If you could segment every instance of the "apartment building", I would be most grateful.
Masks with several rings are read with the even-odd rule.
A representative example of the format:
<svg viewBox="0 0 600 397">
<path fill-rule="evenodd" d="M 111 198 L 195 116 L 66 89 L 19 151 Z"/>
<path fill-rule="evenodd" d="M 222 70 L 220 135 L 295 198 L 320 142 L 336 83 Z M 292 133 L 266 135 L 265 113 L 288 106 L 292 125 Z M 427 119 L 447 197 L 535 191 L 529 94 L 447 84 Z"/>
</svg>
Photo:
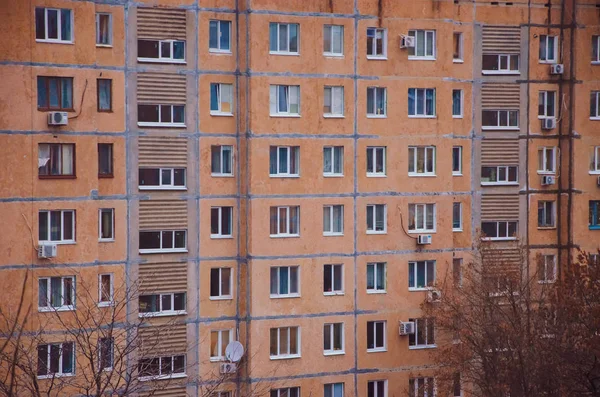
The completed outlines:
<svg viewBox="0 0 600 397">
<path fill-rule="evenodd" d="M 0 283 L 7 292 L 29 274 L 27 295 L 34 308 L 32 329 L 51 315 L 68 316 L 77 312 L 83 291 L 98 291 L 97 305 L 110 305 L 121 285 L 138 291 L 121 320 L 148 318 L 140 338 L 157 329 L 160 343 L 131 359 L 148 365 L 137 376 L 150 385 L 170 382 L 158 395 L 175 396 L 268 394 L 273 397 L 434 395 L 430 354 L 438 341 L 434 319 L 423 318 L 420 307 L 433 285 L 447 275 L 459 276 L 462 263 L 471 259 L 475 242 L 485 237 L 508 262 L 518 260 L 517 244 L 525 244 L 532 267 L 543 254 L 543 281 L 552 281 L 577 247 L 597 250 L 600 233 L 600 138 L 594 129 L 600 121 L 600 16 L 595 0 L 466 1 L 289 0 L 34 0 L 27 2 L 0 1 L 2 101 L 0 133 L 3 166 L 0 175 L 0 209 L 5 226 L 1 231 Z M 37 350 L 47 375 L 78 376 L 78 349 L 57 324 L 48 343 Z M 221 374 L 228 342 L 241 341 L 246 352 L 235 374 Z M 457 380 L 454 396 L 467 395 Z M 49 353 L 59 345 L 60 356 Z"/>
</svg>

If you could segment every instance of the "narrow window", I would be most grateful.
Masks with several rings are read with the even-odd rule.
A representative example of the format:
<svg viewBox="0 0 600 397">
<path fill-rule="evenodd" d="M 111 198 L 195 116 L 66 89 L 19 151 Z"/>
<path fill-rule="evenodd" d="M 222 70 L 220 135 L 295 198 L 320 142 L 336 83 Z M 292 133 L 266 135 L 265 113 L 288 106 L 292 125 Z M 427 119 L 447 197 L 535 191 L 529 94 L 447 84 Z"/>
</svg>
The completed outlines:
<svg viewBox="0 0 600 397">
<path fill-rule="evenodd" d="M 299 275 L 300 271 L 298 266 L 279 266 L 270 268 L 270 298 L 287 297 L 294 297 L 299 296 L 300 286 L 300 279 Z"/>
<path fill-rule="evenodd" d="M 324 264 L 323 283 L 323 289 L 325 295 L 330 295 L 343 294 L 343 264 Z"/>
<path fill-rule="evenodd" d="M 108 13 L 96 13 L 96 46 L 112 46 L 112 15 Z"/>
<path fill-rule="evenodd" d="M 453 231 L 462 231 L 462 203 L 458 202 L 454 202 L 453 205 L 453 225 L 452 227 Z"/>
<path fill-rule="evenodd" d="M 540 35 L 539 58 L 540 63 L 557 63 L 557 36 Z"/>
<path fill-rule="evenodd" d="M 373 204 L 368 206 L 367 204 L 366 211 L 367 234 L 385 234 L 387 229 L 387 210 L 386 205 L 382 204 Z"/>
<path fill-rule="evenodd" d="M 556 172 L 557 153 L 558 149 L 555 147 L 542 147 L 538 149 L 538 174 L 555 174 Z"/>
<path fill-rule="evenodd" d="M 220 52 L 231 53 L 231 21 L 217 20 L 211 20 L 209 23 L 209 52 Z"/>
<path fill-rule="evenodd" d="M 344 146 L 327 146 L 323 148 L 323 175 L 326 177 L 343 176 L 343 160 Z"/>
<path fill-rule="evenodd" d="M 98 178 L 113 178 L 113 144 L 105 143 L 98 143 Z"/>
<path fill-rule="evenodd" d="M 232 238 L 232 221 L 233 207 L 211 207 L 211 238 Z"/>
<path fill-rule="evenodd" d="M 556 91 L 539 91 L 538 118 L 552 118 L 556 117 L 555 109 L 556 103 Z"/>
<path fill-rule="evenodd" d="M 376 263 L 367 263 L 367 293 L 386 293 L 386 276 L 387 264 L 384 262 L 380 262 Z"/>
<path fill-rule="evenodd" d="M 556 281 L 556 255 L 541 255 L 538 258 L 538 283 L 551 283 Z"/>
<path fill-rule="evenodd" d="M 231 299 L 232 297 L 231 285 L 232 281 L 231 272 L 231 268 L 212 268 L 210 272 L 210 299 Z"/>
<path fill-rule="evenodd" d="M 324 205 L 323 208 L 323 236 L 343 235 L 343 225 L 344 205 Z"/>
<path fill-rule="evenodd" d="M 386 350 L 386 321 L 368 321 L 367 324 L 367 352 L 384 351 Z"/>
<path fill-rule="evenodd" d="M 462 175 L 462 146 L 453 146 L 452 151 L 452 173 L 453 175 L 458 176 Z"/>
<path fill-rule="evenodd" d="M 459 63 L 463 61 L 463 34 L 460 32 L 454 32 L 453 35 L 453 60 L 455 63 Z"/>
<path fill-rule="evenodd" d="M 592 38 L 592 49 L 591 53 L 592 57 L 592 62 L 593 64 L 598 63 L 600 63 L 600 35 L 593 35 Z"/>
<path fill-rule="evenodd" d="M 457 89 L 453 89 L 452 92 L 452 114 L 453 118 L 462 118 L 463 116 L 463 90 Z"/>
<path fill-rule="evenodd" d="M 324 89 L 324 117 L 343 117 L 344 113 L 344 86 L 326 86 Z"/>
<path fill-rule="evenodd" d="M 54 144 L 40 143 L 38 146 L 38 174 L 40 178 L 65 177 L 75 177 L 75 144 Z"/>
<path fill-rule="evenodd" d="M 555 228 L 555 220 L 556 214 L 555 207 L 556 201 L 541 201 L 541 199 L 538 203 L 538 228 Z"/>
<path fill-rule="evenodd" d="M 114 361 L 114 338 L 105 337 L 99 339 L 98 353 L 99 357 L 99 368 L 102 370 L 107 371 L 112 369 Z"/>
<path fill-rule="evenodd" d="M 323 51 L 324 55 L 329 56 L 343 56 L 343 47 L 344 27 L 340 25 L 324 25 L 324 44 Z"/>
<path fill-rule="evenodd" d="M 233 115 L 233 84 L 215 83 L 211 83 L 210 86 L 210 115 Z"/>
<path fill-rule="evenodd" d="M 590 95 L 590 118 L 596 120 L 600 120 L 600 91 L 592 91 Z"/>
<path fill-rule="evenodd" d="M 99 284 L 99 306 L 109 306 L 113 304 L 114 296 L 114 288 L 113 273 L 107 274 L 101 274 L 98 276 Z"/>
<path fill-rule="evenodd" d="M 111 209 L 99 209 L 99 241 L 114 241 L 115 237 L 114 224 L 115 218 L 114 213 L 114 209 L 110 208 Z"/>
<path fill-rule="evenodd" d="M 600 173 L 600 146 L 594 146 L 591 151 L 590 162 L 590 172 L 593 173 Z"/>
<path fill-rule="evenodd" d="M 462 277 L 463 279 L 462 268 L 463 262 L 462 258 L 453 258 L 452 267 L 453 283 L 455 287 L 461 287 L 462 285 Z"/>
<path fill-rule="evenodd" d="M 595 230 L 600 229 L 600 200 L 590 200 L 589 203 L 589 229 L 591 230 Z"/>
</svg>

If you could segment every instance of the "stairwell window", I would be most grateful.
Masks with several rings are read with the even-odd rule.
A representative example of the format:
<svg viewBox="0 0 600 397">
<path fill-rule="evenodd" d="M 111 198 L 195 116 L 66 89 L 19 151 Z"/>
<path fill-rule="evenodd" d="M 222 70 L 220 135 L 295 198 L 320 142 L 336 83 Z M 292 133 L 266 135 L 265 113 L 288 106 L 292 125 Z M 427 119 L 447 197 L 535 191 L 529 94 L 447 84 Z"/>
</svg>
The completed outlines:
<svg viewBox="0 0 600 397">
<path fill-rule="evenodd" d="M 324 355 L 329 355 L 344 354 L 344 323 L 331 323 L 329 324 L 324 324 L 323 333 Z"/>
<path fill-rule="evenodd" d="M 111 272 L 106 274 L 100 274 L 98 277 L 98 293 L 99 291 L 98 306 L 101 307 L 106 307 L 111 306 L 114 302 L 114 276 Z"/>
<path fill-rule="evenodd" d="M 594 146 L 596 147 L 592 147 L 592 150 L 590 158 L 590 173 L 592 174 L 596 174 L 600 173 L 600 146 Z"/>
<path fill-rule="evenodd" d="M 462 146 L 453 146 L 452 151 L 452 175 L 457 176 L 463 175 L 462 174 L 462 154 L 463 150 Z"/>
<path fill-rule="evenodd" d="M 482 60 L 482 74 L 519 74 L 519 54 L 484 54 Z"/>
<path fill-rule="evenodd" d="M 186 293 L 182 292 L 183 293 L 170 293 L 160 294 L 140 295 L 138 299 L 139 307 L 139 317 L 168 316 L 186 314 Z"/>
<path fill-rule="evenodd" d="M 137 58 L 138 62 L 170 63 L 177 63 L 181 64 L 185 63 L 185 41 L 179 40 L 138 40 L 138 56 Z"/>
<path fill-rule="evenodd" d="M 186 168 L 139 168 L 139 190 L 186 190 Z"/>
<path fill-rule="evenodd" d="M 383 118 L 387 117 L 387 89 L 384 87 L 367 87 L 367 117 L 372 118 Z"/>
<path fill-rule="evenodd" d="M 323 176 L 330 177 L 343 176 L 343 162 L 344 146 L 325 146 L 323 149 Z"/>
<path fill-rule="evenodd" d="M 482 129 L 498 129 L 517 130 L 519 127 L 519 110 L 482 110 Z"/>
<path fill-rule="evenodd" d="M 387 264 L 384 262 L 379 262 L 375 263 L 367 263 L 367 293 L 386 293 L 387 275 Z"/>
<path fill-rule="evenodd" d="M 409 146 L 408 151 L 408 176 L 435 176 L 436 154 L 436 150 L 435 146 Z"/>
<path fill-rule="evenodd" d="M 409 335 L 409 349 L 427 348 L 436 347 L 435 340 L 435 322 L 433 318 L 420 318 L 416 319 L 410 319 L 408 320 L 415 323 L 415 332 Z"/>
<path fill-rule="evenodd" d="M 36 7 L 35 12 L 36 41 L 40 42 L 57 43 L 73 43 L 73 13 L 71 9 L 63 9 Z"/>
<path fill-rule="evenodd" d="M 386 147 L 367 147 L 366 159 L 367 177 L 386 177 Z"/>
<path fill-rule="evenodd" d="M 276 266 L 270 268 L 270 298 L 295 297 L 300 297 L 300 273 L 299 266 Z"/>
<path fill-rule="evenodd" d="M 96 13 L 96 46 L 103 47 L 108 47 L 112 46 L 112 15 L 109 13 Z"/>
<path fill-rule="evenodd" d="M 591 44 L 592 44 L 591 54 L 592 56 L 592 64 L 600 64 L 600 35 L 593 35 Z"/>
<path fill-rule="evenodd" d="M 600 91 L 592 91 L 590 95 L 590 119 L 595 120 L 600 120 Z"/>
<path fill-rule="evenodd" d="M 541 199 L 538 203 L 538 228 L 554 228 L 556 225 L 556 201 L 541 201 Z"/>
<path fill-rule="evenodd" d="M 212 268 L 210 271 L 210 300 L 227 299 L 232 299 L 232 275 L 231 268 L 222 267 L 224 268 Z"/>
<path fill-rule="evenodd" d="M 99 241 L 104 242 L 110 242 L 114 241 L 115 237 L 114 222 L 115 224 L 114 208 L 106 208 L 104 209 L 99 209 Z"/>
<path fill-rule="evenodd" d="M 344 384 L 345 383 L 341 382 L 339 383 L 335 383 L 325 384 L 324 387 L 324 397 L 344 397 Z"/>
<path fill-rule="evenodd" d="M 300 328 L 296 326 L 288 327 L 270 328 L 270 359 L 279 359 L 296 358 L 300 357 Z"/>
<path fill-rule="evenodd" d="M 187 238 L 187 230 L 163 230 L 159 231 L 139 231 L 139 254 L 165 253 L 170 253 L 187 252 L 186 242 Z"/>
<path fill-rule="evenodd" d="M 269 173 L 271 177 L 299 177 L 300 146 L 270 146 L 270 162 Z"/>
<path fill-rule="evenodd" d="M 367 49 L 367 59 L 387 59 L 387 29 L 377 28 L 367 28 L 367 41 L 366 45 Z"/>
<path fill-rule="evenodd" d="M 294 85 L 270 85 L 270 116 L 289 117 L 298 117 L 300 114 L 300 86 Z"/>
<path fill-rule="evenodd" d="M 283 206 L 281 207 L 270 207 L 270 237 L 299 237 L 300 206 Z"/>
<path fill-rule="evenodd" d="M 409 117 L 413 117 L 418 118 L 418 117 L 431 118 L 435 117 L 436 111 L 436 97 L 434 88 L 421 89 L 419 88 L 408 88 L 408 113 Z"/>
<path fill-rule="evenodd" d="M 113 177 L 113 144 L 103 143 L 98 143 L 98 178 L 109 178 Z"/>
<path fill-rule="evenodd" d="M 324 29 L 323 33 L 324 39 L 324 43 L 323 54 L 326 56 L 343 56 L 343 50 L 344 28 L 342 25 L 324 25 Z"/>
<path fill-rule="evenodd" d="M 452 229 L 454 232 L 458 232 L 462 231 L 463 226 L 462 223 L 462 203 L 458 202 L 454 202 L 453 204 L 452 221 Z"/>
<path fill-rule="evenodd" d="M 482 239 L 487 240 L 515 240 L 517 237 L 517 229 L 518 225 L 517 221 L 483 221 L 481 224 Z"/>
<path fill-rule="evenodd" d="M 75 310 L 75 276 L 64 276 L 62 277 L 42 277 L 38 279 L 38 309 L 40 312 L 51 311 L 60 311 Z"/>
<path fill-rule="evenodd" d="M 541 255 L 538 259 L 538 266 L 537 273 L 538 283 L 552 283 L 556 281 L 557 274 L 556 261 L 556 255 Z"/>
<path fill-rule="evenodd" d="M 415 37 L 415 47 L 408 47 L 408 59 L 424 59 L 435 60 L 436 52 L 436 34 L 435 30 L 408 30 L 408 37 Z"/>
<path fill-rule="evenodd" d="M 387 209 L 385 204 L 372 204 L 366 206 L 367 234 L 385 234 L 387 231 Z"/>
<path fill-rule="evenodd" d="M 409 378 L 409 388 L 408 393 L 409 397 L 435 397 L 436 395 L 435 381 L 433 377 L 421 377 L 417 378 Z"/>
<path fill-rule="evenodd" d="M 269 29 L 270 47 L 270 54 L 287 55 L 297 55 L 299 52 L 299 24 L 293 23 L 270 23 Z"/>
<path fill-rule="evenodd" d="M 149 358 L 143 358 L 138 361 L 138 380 L 142 381 L 166 379 L 185 377 L 186 359 L 186 355 L 174 355 L 172 356 L 168 356 Z"/>
<path fill-rule="evenodd" d="M 378 352 L 387 350 L 386 335 L 386 321 L 367 321 L 367 352 Z"/>
<path fill-rule="evenodd" d="M 231 21 L 219 20 L 211 20 L 209 23 L 209 52 L 231 53 Z"/>
<path fill-rule="evenodd" d="M 37 379 L 52 378 L 62 376 L 71 376 L 75 375 L 75 347 L 73 342 L 65 342 L 61 343 L 41 344 L 37 346 Z"/>
<path fill-rule="evenodd" d="M 555 107 L 556 105 L 556 91 L 539 91 L 538 119 L 548 118 L 552 118 L 556 117 Z"/>
<path fill-rule="evenodd" d="M 233 115 L 233 84 L 217 83 L 211 83 L 210 86 L 210 114 L 217 116 L 221 115 L 224 116 L 229 116 Z"/>
<path fill-rule="evenodd" d="M 540 35 L 539 52 L 539 63 L 557 63 L 557 56 L 558 40 L 556 36 Z"/>
<path fill-rule="evenodd" d="M 37 106 L 40 111 L 56 110 L 69 111 L 74 111 L 73 104 L 73 77 L 59 77 L 37 76 Z"/>
<path fill-rule="evenodd" d="M 38 175 L 40 179 L 48 178 L 75 177 L 75 144 L 52 144 L 42 143 L 38 145 Z"/>
<path fill-rule="evenodd" d="M 589 203 L 589 229 L 592 230 L 600 230 L 600 200 L 590 200 Z"/>
<path fill-rule="evenodd" d="M 557 147 L 542 147 L 538 149 L 538 174 L 544 174 L 553 175 L 556 173 L 557 153 L 558 151 Z"/>
<path fill-rule="evenodd" d="M 343 229 L 344 205 L 324 205 L 323 208 L 323 236 L 339 236 L 343 235 Z"/>
<path fill-rule="evenodd" d="M 518 166 L 483 166 L 481 172 L 481 185 L 499 185 L 518 184 Z"/>
<path fill-rule="evenodd" d="M 143 127 L 185 127 L 185 105 L 155 104 L 138 104 L 138 126 Z"/>
<path fill-rule="evenodd" d="M 227 145 L 211 145 L 211 172 L 212 176 L 233 176 L 233 146 Z"/>
<path fill-rule="evenodd" d="M 75 243 L 75 210 L 43 210 L 38 213 L 39 219 L 38 229 L 39 235 L 39 244 L 47 243 L 70 244 Z"/>
<path fill-rule="evenodd" d="M 233 207 L 228 207 L 225 206 L 221 207 L 211 207 L 211 238 L 232 238 L 232 223 Z"/>
<path fill-rule="evenodd" d="M 408 227 L 409 233 L 435 232 L 436 218 L 436 208 L 435 204 L 409 204 L 408 223 Z"/>
<path fill-rule="evenodd" d="M 432 260 L 425 261 L 414 261 L 408 262 L 408 287 L 409 291 L 414 291 L 425 290 L 434 286 L 435 280 L 435 271 L 436 261 Z"/>
<path fill-rule="evenodd" d="M 459 89 L 453 89 L 452 92 L 452 114 L 453 118 L 463 118 L 463 90 Z"/>
<path fill-rule="evenodd" d="M 368 381 L 367 388 L 367 397 L 387 397 L 387 380 L 376 380 L 372 381 Z"/>
<path fill-rule="evenodd" d="M 325 86 L 324 91 L 324 117 L 328 118 L 343 117 L 344 115 L 344 86 Z"/>
<path fill-rule="evenodd" d="M 211 331 L 211 346 L 210 361 L 226 361 L 225 350 L 232 339 L 232 330 L 230 329 L 228 330 L 219 330 Z"/>
<path fill-rule="evenodd" d="M 343 264 L 324 264 L 323 281 L 323 287 L 324 295 L 341 295 L 344 293 L 343 284 Z"/>
</svg>

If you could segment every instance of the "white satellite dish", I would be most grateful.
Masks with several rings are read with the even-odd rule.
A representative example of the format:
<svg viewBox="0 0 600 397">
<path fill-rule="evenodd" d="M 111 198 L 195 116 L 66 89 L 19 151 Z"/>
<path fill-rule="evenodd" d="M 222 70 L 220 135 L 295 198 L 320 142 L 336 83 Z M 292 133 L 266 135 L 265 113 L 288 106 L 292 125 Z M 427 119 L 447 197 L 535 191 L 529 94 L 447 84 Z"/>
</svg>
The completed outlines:
<svg viewBox="0 0 600 397">
<path fill-rule="evenodd" d="M 225 356 L 229 361 L 234 362 L 239 362 L 242 357 L 244 353 L 244 349 L 242 344 L 238 341 L 231 341 L 226 347 L 225 352 Z"/>
</svg>

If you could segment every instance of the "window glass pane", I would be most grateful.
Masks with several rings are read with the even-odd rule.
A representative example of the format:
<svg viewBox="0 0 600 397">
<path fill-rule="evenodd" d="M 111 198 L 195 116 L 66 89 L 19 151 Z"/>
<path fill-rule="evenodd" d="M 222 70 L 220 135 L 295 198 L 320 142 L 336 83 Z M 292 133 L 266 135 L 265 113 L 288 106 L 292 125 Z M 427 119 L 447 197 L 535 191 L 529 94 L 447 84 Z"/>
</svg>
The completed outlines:
<svg viewBox="0 0 600 397">
<path fill-rule="evenodd" d="M 269 35 L 270 39 L 270 51 L 277 51 L 278 49 L 277 42 L 278 44 L 278 25 L 275 23 L 270 23 Z"/>
<path fill-rule="evenodd" d="M 227 21 L 228 22 L 222 21 L 220 23 L 220 31 L 221 35 L 220 40 L 220 49 L 223 50 L 229 50 L 230 48 L 230 38 L 231 22 Z"/>
<path fill-rule="evenodd" d="M 210 296 L 215 297 L 220 295 L 220 269 L 216 268 L 218 269 L 213 268 L 212 270 L 211 268 L 210 279 Z"/>
<path fill-rule="evenodd" d="M 105 79 L 97 79 L 98 87 L 98 110 L 111 110 L 111 80 Z"/>
<path fill-rule="evenodd" d="M 47 78 L 39 76 L 37 78 L 37 92 L 38 104 L 38 108 L 44 108 L 48 107 L 48 92 L 46 82 L 47 84 Z"/>
<path fill-rule="evenodd" d="M 139 104 L 138 107 L 138 122 L 159 122 L 159 105 L 143 105 Z"/>
<path fill-rule="evenodd" d="M 334 26 L 333 29 L 333 39 L 332 37 L 333 47 L 332 52 L 336 54 L 342 54 L 343 52 L 343 26 Z"/>
<path fill-rule="evenodd" d="M 58 39 L 58 10 L 50 9 L 46 9 L 47 27 L 47 39 Z"/>
<path fill-rule="evenodd" d="M 341 291 L 342 289 L 342 265 L 335 265 L 334 267 L 333 265 L 334 276 L 333 274 L 334 280 L 334 290 L 337 291 Z"/>
<path fill-rule="evenodd" d="M 35 17 L 36 35 L 36 39 L 44 39 L 46 38 L 45 31 L 45 9 L 40 7 L 36 7 L 35 10 Z"/>
<path fill-rule="evenodd" d="M 155 40 L 138 40 L 138 57 L 143 58 L 159 58 L 159 42 Z"/>
<path fill-rule="evenodd" d="M 160 232 L 139 232 L 139 249 L 160 249 Z"/>
<path fill-rule="evenodd" d="M 217 21 L 210 21 L 209 24 L 209 48 L 212 49 L 218 49 L 219 36 L 218 31 L 218 26 L 219 22 Z"/>
<path fill-rule="evenodd" d="M 278 51 L 287 51 L 289 50 L 288 33 L 288 25 L 286 24 L 280 24 L 279 26 L 278 24 L 279 32 L 278 38 L 279 42 Z"/>
<path fill-rule="evenodd" d="M 289 50 L 291 52 L 298 52 L 298 24 L 290 24 L 289 27 L 289 39 L 290 37 Z"/>
<path fill-rule="evenodd" d="M 231 269 L 229 268 L 222 268 L 221 271 L 221 289 L 222 295 L 227 296 L 231 295 Z"/>
<path fill-rule="evenodd" d="M 61 9 L 61 40 L 64 40 L 69 41 L 72 39 L 71 34 L 71 10 L 67 9 Z"/>
<path fill-rule="evenodd" d="M 59 98 L 60 96 L 59 80 L 55 78 L 48 78 L 49 92 L 49 102 L 50 108 L 59 108 L 60 106 Z"/>
<path fill-rule="evenodd" d="M 183 60 L 185 57 L 185 42 L 181 41 L 177 41 L 173 42 L 173 57 L 174 59 Z"/>
</svg>

